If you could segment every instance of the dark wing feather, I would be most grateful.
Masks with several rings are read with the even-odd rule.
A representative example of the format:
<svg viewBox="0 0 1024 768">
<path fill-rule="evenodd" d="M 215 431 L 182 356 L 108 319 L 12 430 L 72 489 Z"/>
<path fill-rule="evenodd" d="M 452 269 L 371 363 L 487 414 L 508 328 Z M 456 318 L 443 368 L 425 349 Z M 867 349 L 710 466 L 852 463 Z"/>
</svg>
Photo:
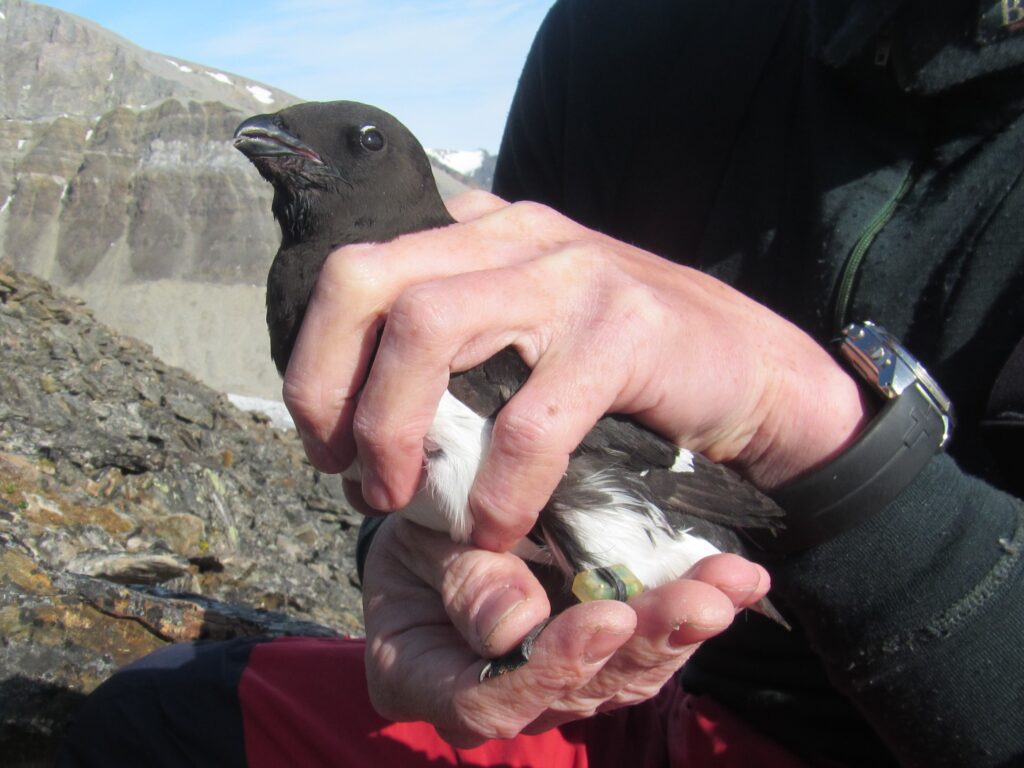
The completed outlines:
<svg viewBox="0 0 1024 768">
<path fill-rule="evenodd" d="M 470 370 L 452 375 L 448 389 L 457 398 L 481 416 L 492 418 L 518 390 L 529 376 L 530 370 L 513 347 L 507 347 L 482 364 Z"/>
<path fill-rule="evenodd" d="M 602 418 L 585 437 L 573 456 L 610 456 L 624 468 L 639 471 L 656 468 L 668 469 L 674 464 L 678 451 L 677 446 L 653 432 L 640 426 L 628 416 L 611 414 Z"/>
<path fill-rule="evenodd" d="M 667 515 L 675 514 L 698 517 L 711 522 L 742 528 L 780 528 L 784 513 L 781 508 L 751 484 L 726 467 L 695 453 L 693 457 L 694 472 L 673 472 L 659 469 L 650 471 L 644 478 L 650 492 Z"/>
<path fill-rule="evenodd" d="M 607 457 L 626 471 L 642 474 L 641 480 L 646 487 L 648 497 L 669 516 L 678 515 L 688 518 L 696 518 L 732 527 L 776 528 L 781 526 L 782 510 L 770 499 L 727 467 L 713 462 L 698 453 L 693 453 L 693 472 L 674 472 L 669 469 L 675 462 L 679 449 L 674 444 L 638 424 L 628 417 L 611 415 L 603 418 L 587 436 L 576 452 L 578 456 L 592 458 Z"/>
</svg>

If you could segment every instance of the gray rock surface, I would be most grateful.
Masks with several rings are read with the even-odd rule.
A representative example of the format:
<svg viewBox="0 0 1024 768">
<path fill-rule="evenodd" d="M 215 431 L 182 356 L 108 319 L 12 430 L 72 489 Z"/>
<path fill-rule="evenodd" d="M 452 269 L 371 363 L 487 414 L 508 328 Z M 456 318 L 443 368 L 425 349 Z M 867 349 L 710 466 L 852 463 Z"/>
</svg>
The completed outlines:
<svg viewBox="0 0 1024 768">
<path fill-rule="evenodd" d="M 263 418 L 245 413 L 183 371 L 161 362 L 144 343 L 118 334 L 97 321 L 89 310 L 43 281 L 0 262 L 0 540 L 0 750 L 4 765 L 45 765 L 81 698 L 119 666 L 168 642 L 255 633 L 360 634 L 361 604 L 355 581 L 354 549 L 359 517 L 345 504 L 336 478 L 320 475 L 307 464 L 296 436 L 270 427 Z"/>
<path fill-rule="evenodd" d="M 251 114 L 278 110 L 300 99 L 281 90 L 196 63 L 145 50 L 85 19 L 24 0 L 0 0 L 0 247 L 1 257 L 84 298 L 104 321 L 151 344 L 163 359 L 185 368 L 219 390 L 270 398 L 279 396 L 280 384 L 270 361 L 263 315 L 265 273 L 279 242 L 279 231 L 270 213 L 271 189 L 229 141 L 236 126 Z M 451 195 L 467 187 L 454 177 L 435 167 L 443 194 Z"/>
</svg>

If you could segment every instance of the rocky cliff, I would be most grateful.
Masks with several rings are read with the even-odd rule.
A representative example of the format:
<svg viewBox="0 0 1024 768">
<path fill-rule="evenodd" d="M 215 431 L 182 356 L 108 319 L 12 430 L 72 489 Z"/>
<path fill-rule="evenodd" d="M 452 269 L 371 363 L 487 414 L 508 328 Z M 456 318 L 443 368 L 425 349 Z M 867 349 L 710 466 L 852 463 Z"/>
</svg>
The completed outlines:
<svg viewBox="0 0 1024 768">
<path fill-rule="evenodd" d="M 4 766 L 46 766 L 80 699 L 120 665 L 171 641 L 260 633 L 360 633 L 361 611 L 353 559 L 358 516 L 345 505 L 336 479 L 312 471 L 294 434 L 274 429 L 261 418 L 235 409 L 224 396 L 155 357 L 147 345 L 103 326 L 81 303 L 0 261 L 0 540 L 0 753 Z"/>
<path fill-rule="evenodd" d="M 103 320 L 152 344 L 165 360 L 183 366 L 221 390 L 276 398 L 280 385 L 270 363 L 263 317 L 264 281 L 280 235 L 270 213 L 271 189 L 229 142 L 236 125 L 251 114 L 277 110 L 299 99 L 275 88 L 167 55 L 146 51 L 84 19 L 23 0 L 0 0 L 0 253 L 19 268 L 48 279 L 85 299 Z M 452 176 L 435 169 L 445 195 L 466 188 Z"/>
</svg>

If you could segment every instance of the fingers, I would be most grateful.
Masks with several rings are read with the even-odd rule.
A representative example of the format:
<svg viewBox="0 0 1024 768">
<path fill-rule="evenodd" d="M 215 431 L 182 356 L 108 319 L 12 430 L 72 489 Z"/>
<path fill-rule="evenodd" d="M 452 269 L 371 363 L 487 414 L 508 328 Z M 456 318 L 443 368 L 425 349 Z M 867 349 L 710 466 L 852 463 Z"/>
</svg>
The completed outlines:
<svg viewBox="0 0 1024 768">
<path fill-rule="evenodd" d="M 459 746 L 471 746 L 489 738 L 509 738 L 554 705 L 566 692 L 586 684 L 600 668 L 606 658 L 631 638 L 636 616 L 626 604 L 607 602 L 580 606 L 557 618 L 542 634 L 529 665 L 514 676 L 482 685 L 478 681 L 483 655 L 492 656 L 505 651 L 548 614 L 546 597 L 523 563 L 510 554 L 485 552 L 454 544 L 445 537 L 393 516 L 380 528 L 366 563 L 364 601 L 368 645 L 367 672 L 374 705 L 383 716 L 397 720 L 424 720 L 434 723 L 445 737 Z"/>
<path fill-rule="evenodd" d="M 294 418 L 312 463 L 326 472 L 339 471 L 351 463 L 356 448 L 351 436 L 357 397 L 364 384 L 380 331 L 394 301 L 411 286 L 461 274 L 511 265 L 548 251 L 557 244 L 577 235 L 582 228 L 533 204 L 508 205 L 493 196 L 481 193 L 467 196 L 452 205 L 467 222 L 402 237 L 385 244 L 350 245 L 331 254 L 321 270 L 286 371 L 283 389 L 284 400 Z"/>
<path fill-rule="evenodd" d="M 454 543 L 446 536 L 405 521 L 395 521 L 394 530 L 396 539 L 402 546 L 402 566 L 433 589 L 440 597 L 447 616 L 471 648 L 481 657 L 492 657 L 511 650 L 531 629 L 550 615 L 550 606 L 546 592 L 521 559 L 508 553 L 494 553 Z"/>
<path fill-rule="evenodd" d="M 323 471 L 336 472 L 348 466 L 354 455 L 355 446 L 351 439 L 351 426 L 358 395 L 363 386 L 388 311 L 397 296 L 409 286 L 444 276 L 486 267 L 489 263 L 468 248 L 455 249 L 458 255 L 443 261 L 430 258 L 400 239 L 386 245 L 353 245 L 332 253 L 322 267 L 290 359 L 283 386 L 283 398 L 296 423 L 311 462 Z M 419 235 L 427 240 L 422 249 L 429 254 L 432 232 Z"/>
<path fill-rule="evenodd" d="M 504 347 L 522 338 L 548 315 L 553 298 L 544 291 L 530 291 L 535 282 L 526 271 L 512 267 L 501 270 L 501 286 L 532 298 L 509 307 L 494 299 L 495 270 L 483 270 L 411 286 L 395 300 L 353 424 L 354 436 L 363 469 L 363 493 L 370 505 L 392 510 L 405 506 L 417 490 L 423 454 L 423 438 L 428 432 L 451 369 L 467 369 L 485 360 Z"/>
<path fill-rule="evenodd" d="M 684 578 L 638 596 L 627 604 L 604 600 L 573 607 L 556 617 L 538 637 L 529 664 L 509 674 L 480 684 L 481 657 L 505 652 L 547 614 L 546 598 L 522 562 L 512 555 L 475 550 L 393 516 L 380 529 L 367 562 L 364 590 L 368 645 L 367 670 L 374 707 L 392 720 L 423 720 L 433 723 L 446 741 L 467 748 L 492 738 L 509 738 L 521 732 L 533 732 L 654 696 L 700 643 L 727 628 L 737 610 L 764 595 L 768 585 L 764 570 L 736 556 L 722 555 L 704 560 Z"/>
<path fill-rule="evenodd" d="M 513 672 L 482 684 L 474 682 L 458 689 L 453 697 L 452 722 L 437 724 L 441 736 L 457 746 L 472 746 L 481 741 L 480 736 L 488 738 L 512 738 L 550 711 L 561 709 L 568 693 L 586 686 L 619 649 L 630 640 L 635 628 L 636 615 L 628 606 L 610 600 L 577 606 L 559 615 L 538 637 L 528 664 Z M 574 719 L 593 715 L 592 711 L 574 711 Z"/>
<path fill-rule="evenodd" d="M 419 486 L 424 441 L 448 378 L 448 369 L 461 370 L 479 364 L 507 346 L 515 346 L 533 370 L 527 382 L 496 418 L 488 452 L 469 497 L 474 523 L 473 541 L 487 550 L 507 550 L 526 533 L 564 473 L 569 456 L 598 419 L 624 399 L 631 397 L 629 373 L 637 368 L 634 340 L 662 323 L 660 308 L 651 306 L 650 294 L 610 266 L 597 248 L 584 251 L 571 247 L 499 270 L 482 270 L 413 286 L 395 300 L 353 424 L 355 440 L 362 463 L 364 496 L 372 506 L 394 510 L 407 505 Z M 507 294 L 518 297 L 511 305 L 502 300 Z"/>
<path fill-rule="evenodd" d="M 566 695 L 559 704 L 546 712 L 527 728 L 526 732 L 539 732 L 576 718 L 579 712 L 606 711 L 639 702 L 654 696 L 692 655 L 702 642 L 719 634 L 730 626 L 736 612 L 763 597 L 768 588 L 767 573 L 759 566 L 734 555 L 717 555 L 701 561 L 685 577 L 640 594 L 629 601 L 629 605 L 636 613 L 636 630 L 628 642 L 584 685 Z"/>
<path fill-rule="evenodd" d="M 588 281 L 581 270 L 576 270 L 578 294 L 563 294 L 562 302 L 573 302 L 573 324 L 561 321 L 526 383 L 498 415 L 493 426 L 489 449 L 469 496 L 474 522 L 473 541 L 480 547 L 501 551 L 512 547 L 530 528 L 564 474 L 570 455 L 602 415 L 615 410 L 626 400 L 633 397 L 630 373 L 636 368 L 635 351 L 630 341 L 636 330 L 622 304 L 633 302 L 626 278 L 615 280 L 625 287 L 611 299 L 601 290 L 604 281 Z M 551 260 L 562 264 L 567 260 L 562 254 Z M 646 319 L 640 322 L 656 328 L 656 321 Z"/>
<path fill-rule="evenodd" d="M 770 576 L 764 567 L 734 554 L 722 554 L 704 558 L 695 564 L 685 576 L 686 579 L 698 580 L 713 586 L 729 598 L 737 611 L 751 607 L 767 595 L 770 588 Z"/>
</svg>

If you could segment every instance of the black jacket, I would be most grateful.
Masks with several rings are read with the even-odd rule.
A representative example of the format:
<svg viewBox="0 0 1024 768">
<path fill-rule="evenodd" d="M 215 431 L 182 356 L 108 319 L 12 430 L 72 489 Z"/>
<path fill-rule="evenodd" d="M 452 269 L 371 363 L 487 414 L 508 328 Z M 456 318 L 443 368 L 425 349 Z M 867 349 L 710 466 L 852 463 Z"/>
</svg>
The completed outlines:
<svg viewBox="0 0 1024 768">
<path fill-rule="evenodd" d="M 506 198 L 539 200 L 596 229 L 719 277 L 798 324 L 826 344 L 844 321 L 870 319 L 889 328 L 924 364 L 955 402 L 959 424 L 948 456 L 939 456 L 883 514 L 830 543 L 772 566 L 776 600 L 785 603 L 801 625 L 789 636 L 752 616 L 703 649 L 684 669 L 684 685 L 714 695 L 812 761 L 860 765 L 999 765 L 1024 760 L 1024 468 L 1024 253 L 1024 23 L 1014 26 L 1013 3 L 987 2 L 960 0 L 945 4 L 884 0 L 805 2 L 726 3 L 719 0 L 563 0 L 550 11 L 525 65 L 499 156 L 494 192 Z"/>
</svg>

